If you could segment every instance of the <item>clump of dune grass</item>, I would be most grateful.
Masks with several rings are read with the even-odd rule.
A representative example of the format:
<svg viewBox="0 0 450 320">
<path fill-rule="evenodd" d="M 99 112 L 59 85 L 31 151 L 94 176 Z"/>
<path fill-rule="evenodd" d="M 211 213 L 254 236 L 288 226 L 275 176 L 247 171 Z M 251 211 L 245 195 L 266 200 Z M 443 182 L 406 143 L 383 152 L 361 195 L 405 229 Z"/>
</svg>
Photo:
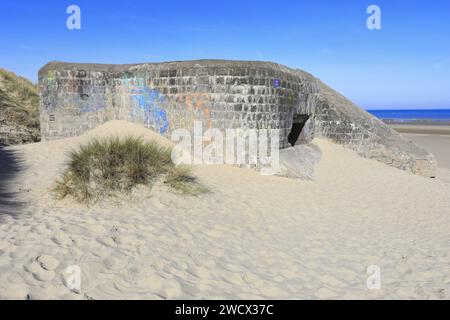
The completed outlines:
<svg viewBox="0 0 450 320">
<path fill-rule="evenodd" d="M 174 167 L 170 168 L 166 175 L 165 182 L 167 184 L 173 189 L 185 194 L 189 194 L 194 195 L 210 191 L 206 187 L 201 185 L 196 182 L 196 178 L 192 175 L 192 171 L 191 167 L 184 165 Z"/>
<path fill-rule="evenodd" d="M 191 168 L 187 166 L 175 166 L 171 159 L 171 149 L 161 146 L 154 142 L 146 142 L 139 138 L 128 137 L 122 138 L 95 139 L 82 146 L 77 150 L 70 153 L 68 165 L 61 178 L 56 181 L 54 191 L 60 199 L 70 196 L 80 202 L 86 203 L 95 202 L 105 197 L 114 195 L 116 193 L 128 193 L 135 187 L 139 185 L 151 186 L 155 182 L 161 179 L 174 190 L 182 193 L 196 195 L 207 190 L 198 183 L 192 173 Z"/>
<path fill-rule="evenodd" d="M 12 141 L 7 141 L 0 136 L 0 141 L 9 144 L 16 144 L 26 142 L 35 142 L 40 140 L 39 107 L 39 98 L 37 86 L 26 79 L 18 76 L 13 73 L 0 68 L 0 125 L 6 125 L 24 133 L 21 138 L 13 138 Z"/>
</svg>

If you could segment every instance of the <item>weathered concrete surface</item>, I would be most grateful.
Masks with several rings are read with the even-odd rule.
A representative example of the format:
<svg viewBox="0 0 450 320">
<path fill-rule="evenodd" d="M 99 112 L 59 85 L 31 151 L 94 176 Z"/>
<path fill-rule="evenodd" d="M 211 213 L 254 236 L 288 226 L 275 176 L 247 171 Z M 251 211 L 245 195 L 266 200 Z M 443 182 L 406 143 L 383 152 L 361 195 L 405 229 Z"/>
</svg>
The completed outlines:
<svg viewBox="0 0 450 320">
<path fill-rule="evenodd" d="M 304 180 L 315 180 L 315 165 L 320 161 L 322 154 L 319 147 L 312 143 L 308 144 L 298 144 L 293 147 L 285 148 L 287 149 L 280 150 L 279 161 L 280 159 L 280 169 L 277 175 Z"/>
<path fill-rule="evenodd" d="M 198 61 L 118 66 L 96 65 L 84 65 L 52 63 L 43 68 L 40 72 L 42 136 L 46 139 L 60 138 L 79 134 L 103 122 L 113 119 L 127 120 L 142 123 L 166 136 L 178 128 L 192 128 L 194 121 L 202 121 L 205 128 L 281 129 L 281 147 L 287 146 L 287 136 L 291 130 L 293 114 L 300 101 L 299 92 L 304 92 L 306 83 L 288 68 L 272 63 L 217 61 Z"/>
<path fill-rule="evenodd" d="M 309 103 L 301 112 L 308 112 L 315 115 L 315 136 L 325 138 L 349 147 L 362 156 L 368 158 L 372 158 L 397 168 L 428 177 L 436 176 L 437 165 L 433 155 L 415 144 L 387 126 L 380 120 L 363 110 L 319 80 L 318 79 L 319 93 L 311 95 Z"/>
<path fill-rule="evenodd" d="M 280 129 L 280 148 L 289 147 L 288 139 L 295 115 L 307 115 L 311 116 L 298 142 L 307 143 L 316 135 L 350 147 L 364 157 L 373 158 L 398 168 L 431 177 L 436 166 L 432 155 L 404 139 L 398 134 L 306 72 L 269 62 L 209 60 L 123 65 L 76 64 L 52 62 L 39 71 L 41 122 L 42 138 L 48 140 L 78 135 L 106 121 L 118 119 L 141 123 L 167 137 L 174 129 L 183 128 L 192 130 L 194 121 L 201 121 L 204 128 Z"/>
</svg>

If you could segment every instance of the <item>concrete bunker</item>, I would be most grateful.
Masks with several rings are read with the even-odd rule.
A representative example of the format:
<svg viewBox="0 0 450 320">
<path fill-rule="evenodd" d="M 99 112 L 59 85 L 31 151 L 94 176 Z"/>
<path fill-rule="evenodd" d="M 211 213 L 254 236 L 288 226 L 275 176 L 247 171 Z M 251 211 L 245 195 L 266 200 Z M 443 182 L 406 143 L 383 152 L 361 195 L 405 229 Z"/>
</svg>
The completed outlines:
<svg viewBox="0 0 450 320">
<path fill-rule="evenodd" d="M 280 150 L 296 144 L 300 136 L 303 141 L 311 141 L 313 137 L 323 138 L 355 150 L 360 156 L 376 159 L 391 166 L 425 176 L 435 176 L 436 163 L 432 155 L 406 139 L 379 120 L 363 110 L 307 72 L 270 62 L 214 60 L 186 61 L 121 65 L 85 64 L 53 62 L 46 65 L 39 72 L 41 131 L 42 140 L 59 139 L 79 135 L 109 120 L 124 120 L 141 124 L 167 137 L 176 129 L 181 128 L 193 131 L 195 122 L 201 121 L 204 128 L 221 129 L 278 129 Z M 307 127 L 306 139 L 302 134 Z"/>
<path fill-rule="evenodd" d="M 304 114 L 294 114 L 293 118 L 293 122 L 291 130 L 288 136 L 288 142 L 289 142 L 291 146 L 295 146 L 305 126 L 306 122 L 310 119 L 310 115 Z"/>
</svg>

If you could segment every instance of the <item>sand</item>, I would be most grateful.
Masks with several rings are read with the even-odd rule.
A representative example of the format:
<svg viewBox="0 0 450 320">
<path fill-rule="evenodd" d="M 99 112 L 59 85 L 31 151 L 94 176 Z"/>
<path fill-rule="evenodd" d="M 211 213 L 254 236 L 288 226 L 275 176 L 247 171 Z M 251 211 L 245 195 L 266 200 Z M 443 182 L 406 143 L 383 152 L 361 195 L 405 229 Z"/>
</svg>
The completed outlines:
<svg viewBox="0 0 450 320">
<path fill-rule="evenodd" d="M 450 183 L 450 124 L 445 125 L 433 124 L 435 125 L 425 124 L 396 124 L 391 126 L 391 127 L 402 134 L 409 139 L 430 152 L 434 155 L 438 164 L 438 170 L 437 174 L 440 179 Z"/>
<path fill-rule="evenodd" d="M 91 207 L 79 205 L 70 200 L 56 201 L 48 190 L 64 167 L 67 151 L 94 136 L 117 133 L 139 135 L 165 143 L 170 143 L 146 129 L 115 120 L 82 137 L 8 148 L 3 152 L 2 168 L 8 162 L 14 173 L 2 171 L 0 217 L 0 298 L 15 299 L 317 299 L 450 299 L 450 184 L 438 179 L 427 179 L 401 171 L 374 161 L 360 158 L 352 151 L 319 139 L 313 141 L 321 151 L 323 159 L 316 165 L 316 181 L 304 181 L 271 176 L 263 176 L 254 171 L 226 166 L 198 166 L 195 171 L 201 182 L 209 187 L 212 192 L 194 197 L 174 194 L 163 185 L 157 185 L 150 191 L 144 188 L 138 190 L 126 199 L 119 199 Z M 372 265 L 380 266 L 382 287 L 378 290 L 367 289 L 367 268 Z M 65 284 L 67 280 L 66 267 L 76 265 L 81 269 L 81 288 L 70 290 Z"/>
<path fill-rule="evenodd" d="M 429 124 L 419 123 L 405 123 L 401 124 L 397 123 L 388 125 L 395 130 L 401 133 L 414 134 L 420 134 L 441 135 L 450 135 L 450 124 L 428 123 Z"/>
</svg>

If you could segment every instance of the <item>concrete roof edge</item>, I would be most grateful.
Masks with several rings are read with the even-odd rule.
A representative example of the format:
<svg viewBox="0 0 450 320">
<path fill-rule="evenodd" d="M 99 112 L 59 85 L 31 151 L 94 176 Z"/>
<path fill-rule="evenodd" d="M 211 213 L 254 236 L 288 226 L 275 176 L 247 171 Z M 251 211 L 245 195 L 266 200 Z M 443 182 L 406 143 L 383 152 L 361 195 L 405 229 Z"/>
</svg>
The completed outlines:
<svg viewBox="0 0 450 320">
<path fill-rule="evenodd" d="M 127 71 L 134 67 L 149 66 L 157 68 L 174 65 L 178 67 L 218 67 L 222 66 L 231 67 L 266 67 L 278 69 L 282 71 L 295 73 L 298 70 L 303 71 L 303 70 L 291 68 L 287 66 L 268 61 L 255 61 L 233 60 L 207 59 L 201 60 L 174 61 L 160 62 L 139 63 L 133 64 L 107 64 L 85 63 L 78 63 L 54 61 L 48 63 L 39 70 L 39 78 L 44 75 L 49 71 L 70 70 L 78 70 L 83 69 L 87 71 L 121 72 Z"/>
</svg>

